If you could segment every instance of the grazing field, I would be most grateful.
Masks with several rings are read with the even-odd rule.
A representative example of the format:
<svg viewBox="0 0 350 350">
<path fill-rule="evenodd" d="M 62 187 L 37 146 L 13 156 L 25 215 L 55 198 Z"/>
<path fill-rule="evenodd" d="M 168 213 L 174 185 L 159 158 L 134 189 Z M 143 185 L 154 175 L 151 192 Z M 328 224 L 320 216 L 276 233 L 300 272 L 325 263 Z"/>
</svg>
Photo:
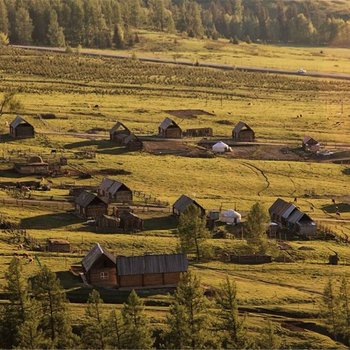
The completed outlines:
<svg viewBox="0 0 350 350">
<path fill-rule="evenodd" d="M 136 255 L 148 252 L 161 253 L 177 251 L 176 221 L 171 215 L 171 207 L 149 210 L 141 206 L 136 211 L 145 221 L 145 231 L 135 234 L 103 234 L 54 203 L 68 198 L 68 191 L 63 184 L 98 185 L 105 176 L 121 180 L 134 190 L 143 192 L 171 205 L 182 193 L 192 196 L 207 209 L 236 208 L 245 216 L 252 205 L 259 200 L 268 208 L 278 196 L 296 202 L 301 209 L 343 238 L 350 235 L 350 210 L 345 197 L 350 193 L 349 164 L 324 163 L 307 157 L 300 150 L 302 137 L 308 133 L 323 143 L 327 149 L 341 150 L 350 148 L 350 82 L 236 72 L 225 72 L 202 69 L 140 63 L 136 60 L 117 60 L 58 54 L 40 54 L 30 51 L 0 49 L 1 95 L 9 90 L 18 90 L 18 97 L 24 106 L 21 115 L 33 124 L 37 132 L 35 139 L 13 140 L 8 137 L 8 125 L 15 117 L 15 113 L 5 113 L 1 118 L 0 163 L 1 181 L 40 180 L 40 176 L 21 176 L 12 172 L 10 159 L 36 154 L 51 157 L 52 150 L 68 158 L 68 167 L 81 167 L 92 176 L 85 180 L 73 173 L 50 179 L 53 188 L 50 192 L 32 191 L 32 200 L 9 204 L 1 203 L 10 196 L 6 190 L 0 190 L 0 214 L 5 218 L 20 224 L 37 244 L 44 245 L 47 238 L 67 238 L 72 244 L 72 253 L 67 254 L 40 252 L 29 253 L 39 258 L 26 264 L 26 273 L 31 276 L 44 263 L 62 275 L 62 283 L 72 295 L 87 295 L 86 287 L 67 273 L 71 265 L 76 265 L 96 241 L 114 253 L 121 255 Z M 244 252 L 247 244 L 242 239 L 212 238 L 206 243 L 215 257 L 214 261 L 191 263 L 191 269 L 197 273 L 208 290 L 218 287 L 228 274 L 237 281 L 241 311 L 246 312 L 250 331 L 258 333 L 267 317 L 276 323 L 287 347 L 300 348 L 313 344 L 313 348 L 343 348 L 340 344 L 314 330 L 293 331 L 282 326 L 289 320 L 317 322 L 318 304 L 325 284 L 329 277 L 350 276 L 350 247 L 345 243 L 314 241 L 292 241 L 288 252 L 294 258 L 292 263 L 275 263 L 257 266 L 228 264 L 220 260 L 223 253 Z M 167 116 L 174 118 L 183 129 L 194 127 L 212 127 L 216 139 L 230 139 L 233 126 L 240 120 L 247 122 L 255 131 L 258 144 L 251 147 L 249 156 L 242 150 L 229 156 L 224 155 L 207 158 L 185 154 L 154 154 L 144 151 L 129 151 L 109 141 L 109 129 L 118 121 L 122 121 L 136 134 L 154 141 L 160 122 Z M 171 296 L 145 295 L 147 313 L 156 327 L 163 325 Z M 18 244 L 12 242 L 9 234 L 4 231 L 0 233 L 0 286 L 4 286 L 4 273 L 13 254 L 25 252 Z M 278 160 L 268 160 L 269 146 L 289 148 L 291 156 Z M 199 149 L 197 144 L 200 139 L 190 138 L 171 142 L 172 147 Z M 195 109 L 207 112 L 199 115 L 186 114 L 179 117 L 170 116 L 166 110 Z M 84 313 L 84 304 L 77 302 L 70 305 L 74 319 L 77 323 Z M 340 266 L 327 266 L 328 257 L 335 250 L 340 256 Z M 342 50 L 328 49 L 341 63 L 346 57 Z M 86 151 L 94 151 L 95 158 L 79 159 L 77 154 Z M 56 118 L 48 120 L 36 117 L 40 113 L 54 113 Z M 120 300 L 113 303 L 120 309 Z M 244 44 L 236 47 L 243 51 Z"/>
</svg>

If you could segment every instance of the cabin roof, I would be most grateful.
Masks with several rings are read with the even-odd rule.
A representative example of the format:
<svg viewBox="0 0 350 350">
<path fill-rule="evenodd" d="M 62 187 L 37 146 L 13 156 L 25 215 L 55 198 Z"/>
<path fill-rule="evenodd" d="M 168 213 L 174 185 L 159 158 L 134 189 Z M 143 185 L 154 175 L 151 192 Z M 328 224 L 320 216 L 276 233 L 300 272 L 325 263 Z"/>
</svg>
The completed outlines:
<svg viewBox="0 0 350 350">
<path fill-rule="evenodd" d="M 113 195 L 120 189 L 125 186 L 125 190 L 131 191 L 129 187 L 127 187 L 124 183 L 114 180 L 108 178 L 104 178 L 100 186 L 99 187 L 100 190 L 105 191 Z"/>
<path fill-rule="evenodd" d="M 25 119 L 20 116 L 17 116 L 10 124 L 11 127 L 14 128 L 15 128 L 21 124 L 25 124 L 32 125 L 25 120 Z"/>
<path fill-rule="evenodd" d="M 130 133 L 129 127 L 128 129 L 123 123 L 118 121 L 110 130 L 110 134 L 111 134 L 119 129 L 123 129 L 127 132 L 125 133 Z"/>
<path fill-rule="evenodd" d="M 303 144 L 308 145 L 315 145 L 319 144 L 319 142 L 313 138 L 309 136 L 305 136 L 303 139 Z"/>
<path fill-rule="evenodd" d="M 107 251 L 103 248 L 101 246 L 98 242 L 82 260 L 82 266 L 84 267 L 85 271 L 89 271 L 94 264 L 101 256 L 105 256 L 108 259 L 115 264 L 116 262 L 116 257 L 112 254 Z"/>
<path fill-rule="evenodd" d="M 233 129 L 235 133 L 239 133 L 243 128 L 247 128 L 249 130 L 253 131 L 253 130 L 249 125 L 242 121 L 240 121 L 235 125 L 234 129 Z"/>
<path fill-rule="evenodd" d="M 116 261 L 117 267 L 117 274 L 121 276 L 126 275 L 136 275 L 141 274 L 162 273 L 183 272 L 187 271 L 188 265 L 187 257 L 183 254 L 161 254 L 159 255 L 147 255 L 141 256 L 121 257 L 117 257 Z"/>
<path fill-rule="evenodd" d="M 167 117 L 161 122 L 160 127 L 162 130 L 166 130 L 168 127 L 172 125 L 176 127 L 179 127 L 177 123 L 173 120 Z"/>
<path fill-rule="evenodd" d="M 205 210 L 200 204 L 193 199 L 185 195 L 181 195 L 176 201 L 173 205 L 174 206 L 172 207 L 180 212 L 186 211 L 187 207 L 193 204 L 198 206 L 202 209 Z"/>
<path fill-rule="evenodd" d="M 103 199 L 99 197 L 95 194 L 91 192 L 85 190 L 83 191 L 82 191 L 76 199 L 75 203 L 82 207 L 86 207 L 90 204 L 96 199 L 106 204 L 106 203 Z"/>
</svg>

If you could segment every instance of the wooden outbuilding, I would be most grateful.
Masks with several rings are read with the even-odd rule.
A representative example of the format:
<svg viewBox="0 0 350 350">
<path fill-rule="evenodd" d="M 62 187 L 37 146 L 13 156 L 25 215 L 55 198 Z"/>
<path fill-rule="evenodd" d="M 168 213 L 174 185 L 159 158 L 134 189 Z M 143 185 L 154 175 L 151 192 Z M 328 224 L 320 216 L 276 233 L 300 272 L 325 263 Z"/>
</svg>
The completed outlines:
<svg viewBox="0 0 350 350">
<path fill-rule="evenodd" d="M 66 240 L 62 239 L 57 239 L 49 238 L 47 241 L 47 251 L 52 252 L 59 252 L 68 253 L 71 251 L 70 242 Z"/>
<path fill-rule="evenodd" d="M 27 175 L 48 175 L 50 172 L 50 167 L 48 163 L 43 161 L 42 157 L 38 156 L 34 156 L 30 158 L 29 157 L 28 162 L 22 163 L 15 163 L 14 165 L 14 169 L 17 173 Z"/>
<path fill-rule="evenodd" d="M 208 127 L 206 128 L 195 128 L 187 129 L 185 133 L 185 136 L 190 137 L 212 137 L 213 135 L 213 129 Z"/>
<path fill-rule="evenodd" d="M 118 217 L 104 214 L 105 215 L 103 215 L 96 219 L 96 226 L 99 231 L 101 231 L 113 233 L 117 233 L 121 232 L 120 223 L 121 220 Z"/>
<path fill-rule="evenodd" d="M 116 142 L 117 144 L 122 145 L 124 144 L 124 139 L 131 134 L 131 132 L 123 123 L 119 122 L 118 122 L 111 128 L 110 133 L 110 141 Z"/>
<path fill-rule="evenodd" d="M 120 219 L 120 228 L 126 233 L 141 232 L 144 228 L 144 220 L 139 217 L 135 214 L 129 211 L 129 212 L 125 211 L 121 211 L 119 215 Z"/>
<path fill-rule="evenodd" d="M 108 210 L 108 205 L 106 201 L 95 194 L 91 192 L 84 190 L 80 194 L 75 200 L 75 211 L 78 216 L 86 219 L 91 218 L 96 219 L 105 214 L 107 214 Z"/>
<path fill-rule="evenodd" d="M 175 139 L 178 138 L 182 138 L 182 130 L 178 124 L 170 118 L 166 117 L 160 125 L 159 128 L 159 136 L 161 136 L 167 138 L 171 138 Z"/>
<path fill-rule="evenodd" d="M 88 283 L 95 286 L 102 287 L 107 287 L 114 288 L 117 286 L 116 265 L 116 257 L 103 248 L 102 248 L 98 242 L 89 252 L 82 261 L 82 265 L 85 276 Z"/>
<path fill-rule="evenodd" d="M 251 127 L 247 124 L 242 121 L 240 121 L 234 128 L 232 132 L 232 136 L 234 140 L 234 141 L 241 142 L 253 142 L 255 139 L 255 133 Z"/>
<path fill-rule="evenodd" d="M 204 217 L 206 213 L 204 207 L 201 206 L 198 202 L 191 198 L 185 195 L 181 195 L 173 205 L 173 214 L 177 216 L 179 216 L 186 211 L 186 210 L 190 205 L 194 205 L 198 207 L 200 209 L 202 217 L 203 216 Z"/>
<path fill-rule="evenodd" d="M 10 124 L 9 129 L 10 127 L 10 134 L 13 138 L 17 139 L 32 138 L 35 136 L 35 132 L 34 128 L 31 124 L 21 117 L 17 116 Z"/>
<path fill-rule="evenodd" d="M 123 144 L 125 145 L 128 150 L 133 151 L 142 150 L 143 146 L 143 144 L 141 140 L 134 134 L 133 133 L 129 135 L 123 140 Z"/>
<path fill-rule="evenodd" d="M 321 145 L 318 141 L 313 138 L 309 136 L 305 136 L 303 139 L 302 144 L 303 149 L 306 151 L 316 152 L 320 150 L 321 146 Z"/>
<path fill-rule="evenodd" d="M 269 213 L 272 221 L 278 223 L 282 229 L 284 228 L 296 233 L 307 237 L 316 235 L 317 231 L 317 226 L 315 222 L 310 218 L 310 216 L 303 212 L 299 209 L 293 204 L 287 202 L 280 198 L 279 197 L 269 209 Z"/>
<path fill-rule="evenodd" d="M 98 195 L 109 203 L 128 203 L 132 202 L 133 198 L 133 194 L 131 189 L 124 184 L 118 181 L 107 178 L 104 178 L 100 185 L 98 189 Z"/>
<path fill-rule="evenodd" d="M 180 279 L 181 273 L 187 272 L 188 266 L 188 262 L 186 256 L 183 254 L 163 254 L 159 255 L 149 255 L 139 256 L 123 257 L 119 256 L 116 260 L 117 270 L 117 279 L 118 287 L 123 288 L 161 287 L 164 286 L 176 286 Z"/>
</svg>

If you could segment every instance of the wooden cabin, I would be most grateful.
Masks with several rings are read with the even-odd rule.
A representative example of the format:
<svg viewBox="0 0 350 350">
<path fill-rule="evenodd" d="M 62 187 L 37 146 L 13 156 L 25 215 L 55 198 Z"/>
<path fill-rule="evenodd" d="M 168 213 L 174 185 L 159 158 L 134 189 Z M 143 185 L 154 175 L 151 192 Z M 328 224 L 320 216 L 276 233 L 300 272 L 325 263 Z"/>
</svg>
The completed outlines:
<svg viewBox="0 0 350 350">
<path fill-rule="evenodd" d="M 124 139 L 131 134 L 131 132 L 123 123 L 119 122 L 118 122 L 111 128 L 110 133 L 110 141 L 112 141 L 118 144 L 119 145 L 123 145 L 124 143 Z"/>
<path fill-rule="evenodd" d="M 313 138 L 309 136 L 305 136 L 303 139 L 302 143 L 302 147 L 305 151 L 316 152 L 320 150 L 321 146 L 321 145 L 318 141 Z"/>
<path fill-rule="evenodd" d="M 117 270 L 117 279 L 118 287 L 123 288 L 159 287 L 166 286 L 176 286 L 180 279 L 181 273 L 187 272 L 188 266 L 188 262 L 186 256 L 183 254 L 163 254 L 159 255 L 149 255 L 139 256 L 123 257 L 119 256 L 116 260 Z"/>
<path fill-rule="evenodd" d="M 106 178 L 102 182 L 98 189 L 98 195 L 109 203 L 127 203 L 132 202 L 133 198 L 133 194 L 130 188 L 124 184 L 118 181 Z"/>
<path fill-rule="evenodd" d="M 82 265 L 85 276 L 88 283 L 94 286 L 115 288 L 117 286 L 116 265 L 116 257 L 101 247 L 98 242 L 89 252 L 82 261 Z"/>
<path fill-rule="evenodd" d="M 71 251 L 70 242 L 66 240 L 62 239 L 55 239 L 49 238 L 47 241 L 47 251 L 52 252 L 59 252 L 68 253 Z"/>
<path fill-rule="evenodd" d="M 317 232 L 317 226 L 315 222 L 311 219 L 309 215 L 301 211 L 293 204 L 287 202 L 280 198 L 279 197 L 269 209 L 269 213 L 272 221 L 278 223 L 280 227 L 304 236 L 314 236 Z"/>
<path fill-rule="evenodd" d="M 139 217 L 135 214 L 129 211 L 129 212 L 125 211 L 121 211 L 119 215 L 120 219 L 120 228 L 126 233 L 131 233 L 143 231 L 144 227 L 144 220 Z"/>
<path fill-rule="evenodd" d="M 108 205 L 106 201 L 95 194 L 91 192 L 84 190 L 80 194 L 75 200 L 75 211 L 78 216 L 86 219 L 91 218 L 97 219 L 99 217 L 105 214 L 107 214 L 108 210 Z"/>
<path fill-rule="evenodd" d="M 22 117 L 18 116 L 10 123 L 9 129 L 10 127 L 10 134 L 13 138 L 18 139 L 31 138 L 35 137 L 35 134 L 34 127 L 24 119 Z"/>
<path fill-rule="evenodd" d="M 187 129 L 185 133 L 185 136 L 190 137 L 212 137 L 213 135 L 213 129 L 208 127 L 209 128 L 195 128 Z"/>
<path fill-rule="evenodd" d="M 50 167 L 48 163 L 43 161 L 42 157 L 38 156 L 34 156 L 30 158 L 29 157 L 28 162 L 19 163 L 15 163 L 14 165 L 14 169 L 17 173 L 27 175 L 48 175 L 50 172 Z"/>
<path fill-rule="evenodd" d="M 179 216 L 186 211 L 186 210 L 190 205 L 194 205 L 198 207 L 200 210 L 203 217 L 205 216 L 205 209 L 196 201 L 189 197 L 185 195 L 181 195 L 173 205 L 173 214 L 177 216 Z"/>
<path fill-rule="evenodd" d="M 114 233 L 119 233 L 121 232 L 120 223 L 120 218 L 115 216 L 111 216 L 105 214 L 96 219 L 96 226 L 99 232 L 100 231 Z"/>
<path fill-rule="evenodd" d="M 161 136 L 167 138 L 174 138 L 172 139 L 182 138 L 182 130 L 176 122 L 171 119 L 167 117 L 166 117 L 160 125 L 159 128 L 159 136 Z"/>
<path fill-rule="evenodd" d="M 131 151 L 135 151 L 142 150 L 143 146 L 143 144 L 141 140 L 134 134 L 133 133 L 129 135 L 123 140 L 123 144 L 127 147 L 126 148 Z"/>
<path fill-rule="evenodd" d="M 255 139 L 255 133 L 251 127 L 247 124 L 241 121 L 233 128 L 232 135 L 234 141 L 239 142 L 253 142 Z"/>
</svg>

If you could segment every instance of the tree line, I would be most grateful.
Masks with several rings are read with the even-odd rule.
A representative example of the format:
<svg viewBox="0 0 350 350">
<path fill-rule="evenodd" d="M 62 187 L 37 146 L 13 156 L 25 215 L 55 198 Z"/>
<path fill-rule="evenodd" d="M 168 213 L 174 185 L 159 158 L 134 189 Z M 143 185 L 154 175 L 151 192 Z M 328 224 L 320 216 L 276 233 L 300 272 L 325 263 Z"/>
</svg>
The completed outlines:
<svg viewBox="0 0 350 350">
<path fill-rule="evenodd" d="M 209 300 L 205 295 L 199 279 L 196 275 L 189 272 L 183 274 L 176 290 L 166 318 L 164 328 L 155 332 L 145 311 L 143 301 L 133 289 L 119 311 L 113 307 L 105 308 L 99 292 L 92 289 L 85 308 L 85 313 L 79 325 L 73 326 L 65 293 L 55 273 L 45 266 L 41 267 L 39 272 L 28 281 L 24 276 L 23 265 L 19 258 L 15 257 L 11 260 L 7 273 L 5 290 L 10 302 L 0 306 L 0 340 L 1 348 L 32 349 L 69 349 L 73 348 L 96 349 L 138 349 L 165 348 L 173 349 L 188 348 L 196 349 L 203 348 L 235 348 L 274 349 L 279 347 L 281 340 L 272 324 L 268 322 L 260 338 L 255 339 L 247 333 L 246 320 L 238 312 L 236 283 L 228 278 L 217 290 L 214 297 Z"/>
<path fill-rule="evenodd" d="M 298 2 L 278 0 L 265 1 L 261 0 L 87 0 L 0 0 L 0 37 L 4 43 L 3 34 L 8 36 L 11 44 L 62 46 L 66 45 L 105 48 L 125 48 L 133 45 L 139 41 L 137 29 L 149 29 L 167 32 L 176 32 L 184 33 L 190 37 L 226 38 L 237 44 L 241 40 L 248 42 L 292 43 L 297 44 L 325 44 L 350 45 L 350 27 L 349 14 L 344 14 L 344 18 L 330 14 L 316 2 L 308 0 Z"/>
</svg>

